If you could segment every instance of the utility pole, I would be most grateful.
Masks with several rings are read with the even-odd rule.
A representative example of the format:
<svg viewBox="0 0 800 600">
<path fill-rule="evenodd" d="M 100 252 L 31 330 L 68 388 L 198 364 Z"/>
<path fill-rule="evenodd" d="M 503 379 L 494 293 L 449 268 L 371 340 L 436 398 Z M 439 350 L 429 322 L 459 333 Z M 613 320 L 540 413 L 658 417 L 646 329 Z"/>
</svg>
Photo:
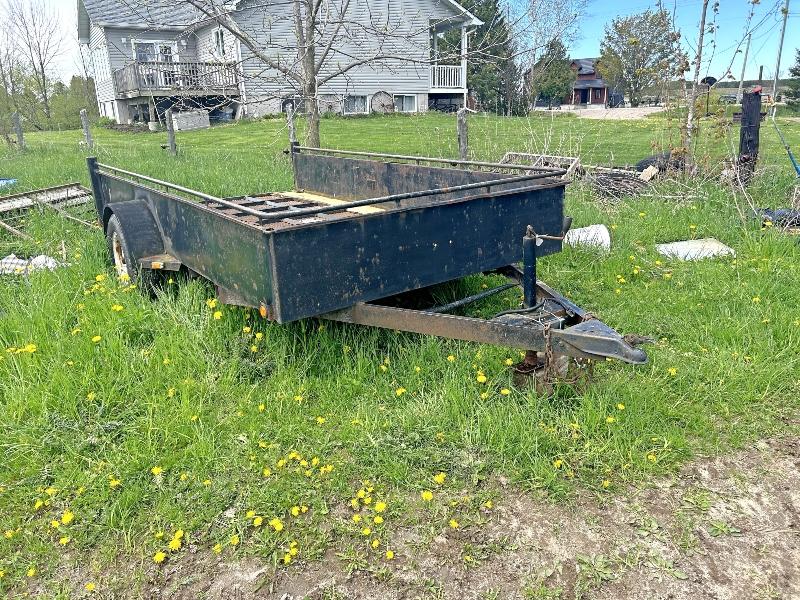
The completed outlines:
<svg viewBox="0 0 800 600">
<path fill-rule="evenodd" d="M 743 95 L 743 86 L 745 75 L 745 70 L 746 68 L 751 40 L 751 33 L 748 33 L 746 46 L 742 65 L 740 81 L 737 94 L 737 103 L 741 103 Z"/>
<path fill-rule="evenodd" d="M 785 0 L 783 11 L 783 21 L 778 49 L 777 58 L 772 91 L 772 100 L 775 101 L 778 85 L 782 50 L 785 33 L 789 12 L 789 0 Z"/>
</svg>

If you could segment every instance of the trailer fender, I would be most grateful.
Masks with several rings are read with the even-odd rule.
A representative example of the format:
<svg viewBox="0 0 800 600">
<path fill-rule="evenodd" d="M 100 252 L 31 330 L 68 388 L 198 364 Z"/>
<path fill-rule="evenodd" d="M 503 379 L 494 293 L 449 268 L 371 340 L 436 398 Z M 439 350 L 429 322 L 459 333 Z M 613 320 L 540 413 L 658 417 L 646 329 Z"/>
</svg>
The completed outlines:
<svg viewBox="0 0 800 600">
<path fill-rule="evenodd" d="M 164 241 L 155 219 L 146 202 L 139 200 L 114 203 L 105 207 L 103 218 L 104 230 L 108 236 L 108 227 L 112 216 L 116 216 L 126 243 L 127 260 L 132 264 L 137 264 L 139 259 L 150 256 L 160 255 L 164 254 Z"/>
</svg>

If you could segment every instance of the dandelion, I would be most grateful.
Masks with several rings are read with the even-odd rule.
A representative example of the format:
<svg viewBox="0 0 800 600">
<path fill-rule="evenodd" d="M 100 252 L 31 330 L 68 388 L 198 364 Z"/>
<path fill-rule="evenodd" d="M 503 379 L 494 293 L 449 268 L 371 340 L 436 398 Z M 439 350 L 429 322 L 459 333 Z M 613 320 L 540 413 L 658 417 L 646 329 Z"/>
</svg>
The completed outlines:
<svg viewBox="0 0 800 600">
<path fill-rule="evenodd" d="M 257 332 L 255 335 L 255 339 L 260 341 L 261 340 L 263 339 L 264 334 L 261 332 Z"/>
<path fill-rule="evenodd" d="M 303 396 L 299 395 L 295 395 L 293 399 L 295 402 L 299 404 L 303 402 Z"/>
<path fill-rule="evenodd" d="M 222 312 L 218 310 L 214 312 L 213 315 L 214 320 L 221 320 L 222 316 Z"/>
<path fill-rule="evenodd" d="M 180 549 L 182 543 L 180 539 L 176 538 L 173 537 L 169 542 L 168 544 L 168 548 L 172 551 L 176 551 Z"/>
<path fill-rule="evenodd" d="M 87 400 L 92 401 L 96 399 L 96 393 L 94 392 L 89 392 L 87 395 Z"/>
<path fill-rule="evenodd" d="M 251 333 L 252 329 L 248 326 L 244 326 L 242 329 L 243 333 L 247 334 Z"/>
<path fill-rule="evenodd" d="M 88 592 L 94 592 L 96 589 L 96 584 L 93 582 L 88 582 L 84 585 L 84 589 Z"/>
<path fill-rule="evenodd" d="M 752 302 L 756 304 L 760 303 L 761 302 L 761 298 L 759 296 L 755 296 L 752 298 Z"/>
<path fill-rule="evenodd" d="M 123 306 L 119 304 L 114 304 L 111 306 L 111 310 L 115 312 L 120 312 L 124 310 L 124 306 Z"/>
<path fill-rule="evenodd" d="M 164 533 L 163 531 L 159 531 L 155 533 L 154 536 L 157 539 L 162 539 L 164 535 Z"/>
<path fill-rule="evenodd" d="M 92 337 L 91 340 L 93 343 L 98 343 L 102 340 L 102 336 L 98 335 L 96 335 Z"/>
<path fill-rule="evenodd" d="M 379 364 L 379 368 L 382 372 L 386 372 L 388 369 L 386 365 L 382 364 L 380 366 Z"/>
<path fill-rule="evenodd" d="M 436 483 L 440 485 L 443 484 L 446 478 L 446 474 L 443 472 L 438 472 L 440 473 L 436 474 L 433 478 Z"/>
<path fill-rule="evenodd" d="M 624 410 L 625 410 L 625 405 L 622 403 L 617 403 L 616 408 L 621 411 Z"/>
<path fill-rule="evenodd" d="M 199 415 L 193 414 L 195 415 L 191 415 L 190 420 L 190 421 L 195 422 L 199 419 Z"/>
<path fill-rule="evenodd" d="M 384 521 L 383 517 L 379 515 L 376 515 L 373 519 L 373 523 L 377 525 L 379 525 L 383 523 Z"/>
<path fill-rule="evenodd" d="M 322 425 L 326 423 L 327 419 L 326 418 L 321 416 L 317 416 L 316 419 L 316 421 L 318 425 Z"/>
<path fill-rule="evenodd" d="M 395 555 L 394 551 L 390 550 L 386 550 L 385 554 L 385 558 L 388 560 L 393 560 L 395 556 Z"/>
<path fill-rule="evenodd" d="M 396 389 L 395 393 L 397 397 L 399 397 L 406 393 L 407 390 L 404 387 L 400 387 Z"/>
<path fill-rule="evenodd" d="M 604 479 L 602 483 L 602 487 L 605 488 L 611 487 L 610 486 L 611 483 L 609 479 Z"/>
<path fill-rule="evenodd" d="M 154 554 L 153 559 L 153 561 L 157 564 L 158 564 L 162 563 L 165 559 L 166 558 L 166 554 L 162 551 L 158 551 Z"/>
<path fill-rule="evenodd" d="M 378 548 L 380 544 L 380 540 L 376 538 L 371 541 L 371 546 L 373 549 L 377 549 Z"/>
<path fill-rule="evenodd" d="M 109 486 L 112 490 L 120 486 L 122 482 L 121 481 L 120 479 L 115 478 L 111 477 L 109 481 Z"/>
<path fill-rule="evenodd" d="M 365 527 L 361 530 L 361 534 L 364 536 L 368 536 L 371 535 L 372 531 L 371 528 L 367 527 Z"/>
<path fill-rule="evenodd" d="M 293 506 L 290 511 L 293 517 L 297 517 L 299 516 L 301 511 L 299 506 Z"/>
<path fill-rule="evenodd" d="M 359 514 L 354 514 L 351 519 L 352 519 L 353 522 L 357 524 L 361 522 L 362 520 L 362 516 Z"/>
<path fill-rule="evenodd" d="M 30 567 L 27 571 L 26 573 L 27 577 L 31 578 L 35 576 L 37 572 L 35 567 Z"/>
<path fill-rule="evenodd" d="M 460 525 L 458 521 L 455 519 L 451 519 L 449 522 L 449 526 L 453 529 L 458 529 Z"/>
<path fill-rule="evenodd" d="M 161 475 L 163 472 L 163 468 L 160 466 L 155 466 L 151 468 L 151 471 L 152 475 L 157 476 Z"/>
<path fill-rule="evenodd" d="M 262 470 L 262 476 L 265 478 L 267 478 L 271 476 L 272 474 L 272 472 L 270 468 L 266 467 Z"/>
<path fill-rule="evenodd" d="M 493 502 L 492 500 L 488 500 L 484 503 L 484 507 L 488 509 L 492 509 L 493 507 Z"/>
<path fill-rule="evenodd" d="M 71 523 L 74 519 L 76 515 L 70 510 L 68 509 L 63 512 L 61 519 L 61 522 L 63 525 L 67 525 Z"/>
<path fill-rule="evenodd" d="M 506 396 L 510 394 L 512 392 L 507 388 L 503 388 L 500 390 L 500 394 L 504 396 Z"/>
<path fill-rule="evenodd" d="M 479 372 L 476 378 L 477 382 L 482 384 L 487 382 L 487 378 L 484 373 L 480 372 Z"/>
<path fill-rule="evenodd" d="M 258 351 L 258 346 L 254 345 L 251 345 L 250 348 L 250 352 L 253 353 L 257 353 Z"/>
<path fill-rule="evenodd" d="M 232 546 L 236 546 L 240 543 L 240 539 L 238 535 L 232 535 L 229 540 L 229 544 Z"/>
<path fill-rule="evenodd" d="M 206 300 L 206 304 L 208 308 L 213 309 L 217 307 L 218 303 L 217 299 L 208 299 Z"/>
<path fill-rule="evenodd" d="M 179 477 L 180 481 L 184 482 L 185 481 L 188 479 L 188 474 L 184 472 L 182 473 L 181 473 Z"/>
<path fill-rule="evenodd" d="M 385 502 L 381 501 L 379 501 L 375 503 L 374 509 L 376 513 L 382 513 L 386 510 L 387 506 Z"/>
<path fill-rule="evenodd" d="M 455 362 L 456 359 L 454 355 L 450 355 L 447 357 L 447 361 L 453 363 L 451 362 Z"/>
<path fill-rule="evenodd" d="M 282 558 L 283 563 L 288 565 L 291 561 L 292 560 L 292 556 L 291 553 L 288 552 L 284 554 L 283 559 Z"/>
<path fill-rule="evenodd" d="M 59 544 L 63 546 L 65 546 L 69 543 L 71 539 L 67 536 L 64 536 L 59 539 Z"/>
<path fill-rule="evenodd" d="M 263 522 L 263 518 L 260 516 L 258 516 L 254 518 L 252 522 L 254 527 L 259 527 L 261 526 Z"/>
<path fill-rule="evenodd" d="M 425 490 L 421 492 L 421 496 L 422 500 L 428 502 L 432 500 L 433 498 L 433 493 L 429 490 Z"/>
<path fill-rule="evenodd" d="M 258 411 L 260 412 L 264 412 L 265 410 L 265 405 L 266 404 L 262 403 L 258 405 Z"/>
<path fill-rule="evenodd" d="M 217 543 L 213 546 L 212 551 L 216 554 L 221 554 L 222 550 L 222 547 L 220 543 Z"/>
<path fill-rule="evenodd" d="M 648 453 L 647 456 L 647 460 L 654 463 L 655 462 L 657 461 L 657 458 L 655 454 L 653 453 Z"/>
<path fill-rule="evenodd" d="M 269 525 L 277 532 L 279 532 L 283 530 L 284 529 L 284 525 L 281 520 L 277 517 L 275 517 L 269 521 Z"/>
<path fill-rule="evenodd" d="M 414 369 L 416 373 L 420 373 L 421 371 L 421 367 L 417 366 L 415 366 Z"/>
<path fill-rule="evenodd" d="M 611 424 L 615 422 L 616 420 L 617 419 L 613 416 L 607 416 L 606 419 L 606 423 Z"/>
<path fill-rule="evenodd" d="M 205 486 L 210 486 L 212 483 L 213 482 L 209 479 L 206 479 L 201 483 Z"/>
<path fill-rule="evenodd" d="M 674 367 L 671 367 L 667 369 L 668 374 L 673 377 L 677 375 L 678 370 Z"/>
<path fill-rule="evenodd" d="M 107 279 L 106 275 L 102 274 L 99 274 L 95 276 L 95 281 L 100 282 L 102 282 Z"/>
</svg>

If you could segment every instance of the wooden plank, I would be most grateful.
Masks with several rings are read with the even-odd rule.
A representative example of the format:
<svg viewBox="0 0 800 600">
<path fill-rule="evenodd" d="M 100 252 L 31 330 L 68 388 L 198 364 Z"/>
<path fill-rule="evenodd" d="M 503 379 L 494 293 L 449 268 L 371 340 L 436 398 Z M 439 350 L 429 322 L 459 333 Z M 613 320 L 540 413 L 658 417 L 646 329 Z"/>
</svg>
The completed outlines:
<svg viewBox="0 0 800 600">
<path fill-rule="evenodd" d="M 293 192 L 282 192 L 281 196 L 289 198 L 332 206 L 336 206 L 347 203 L 349 201 L 311 193 L 301 192 Z M 349 212 L 360 214 L 371 214 L 384 212 L 384 209 L 374 206 L 367 206 L 363 207 L 358 207 L 350 209 L 345 209 Z"/>
</svg>

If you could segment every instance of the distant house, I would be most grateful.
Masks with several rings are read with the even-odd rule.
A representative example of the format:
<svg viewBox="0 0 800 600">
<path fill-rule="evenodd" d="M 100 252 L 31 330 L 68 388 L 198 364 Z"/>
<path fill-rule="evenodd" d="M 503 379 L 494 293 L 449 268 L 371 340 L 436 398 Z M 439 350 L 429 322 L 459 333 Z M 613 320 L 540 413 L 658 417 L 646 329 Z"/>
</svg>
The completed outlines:
<svg viewBox="0 0 800 600">
<path fill-rule="evenodd" d="M 231 118 L 278 113 L 297 101 L 297 92 L 286 78 L 269 69 L 229 32 L 199 13 L 187 3 L 164 0 L 77 0 L 79 41 L 86 46 L 95 81 L 100 114 L 121 123 L 145 122 L 160 119 L 168 108 L 178 111 L 199 108 L 211 111 L 211 118 Z M 373 40 L 368 32 L 375 29 L 375 19 L 391 26 L 390 37 L 403 60 L 369 61 L 327 81 L 319 90 L 320 111 L 348 114 L 379 112 L 417 112 L 439 107 L 463 106 L 467 100 L 467 31 L 483 23 L 453 0 L 374 0 L 349 3 L 348 21 L 364 25 L 331 41 L 331 64 L 346 64 L 358 58 L 379 55 L 386 40 Z M 233 20 L 262 46 L 262 51 L 285 57 L 296 51 L 291 12 L 282 0 L 241 0 L 228 2 Z M 461 64 L 439 64 L 437 39 L 450 29 L 461 29 Z M 415 42 L 402 46 L 404 40 L 413 37 Z"/>
<path fill-rule="evenodd" d="M 618 104 L 613 102 L 615 94 L 610 90 L 608 85 L 600 76 L 596 69 L 597 58 L 584 58 L 582 59 L 574 59 L 571 64 L 572 69 L 576 72 L 576 77 L 571 94 L 564 99 L 564 103 L 578 106 L 583 105 L 587 106 L 596 105 Z"/>
</svg>

